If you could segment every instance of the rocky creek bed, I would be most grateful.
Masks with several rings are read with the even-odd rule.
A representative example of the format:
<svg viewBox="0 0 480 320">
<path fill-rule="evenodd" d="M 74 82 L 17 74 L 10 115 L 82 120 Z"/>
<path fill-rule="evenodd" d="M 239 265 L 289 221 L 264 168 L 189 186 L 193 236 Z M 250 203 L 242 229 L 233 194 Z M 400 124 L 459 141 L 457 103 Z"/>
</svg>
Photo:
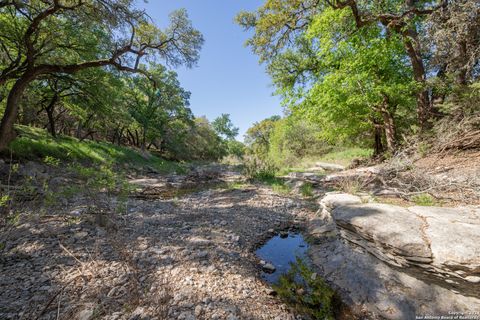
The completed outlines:
<svg viewBox="0 0 480 320">
<path fill-rule="evenodd" d="M 265 188 L 225 189 L 215 188 L 191 193 L 178 198 L 146 197 L 133 197 L 128 201 L 128 214 L 110 217 L 109 223 L 103 227 L 98 226 L 94 215 L 73 208 L 65 214 L 38 216 L 22 216 L 16 226 L 3 229 L 0 238 L 2 244 L 0 262 L 0 319 L 7 319 L 100 319 L 297 319 L 295 315 L 286 304 L 270 294 L 271 288 L 260 276 L 259 260 L 254 252 L 258 245 L 272 236 L 271 230 L 280 231 L 292 225 L 302 223 L 311 212 L 307 205 L 276 194 Z M 149 191 L 167 182 L 168 178 L 151 178 L 133 181 Z M 228 174 L 225 181 L 232 177 Z"/>
<path fill-rule="evenodd" d="M 329 194 L 316 204 L 293 196 L 281 196 L 262 186 L 225 187 L 221 185 L 243 179 L 234 172 L 215 172 L 190 176 L 161 177 L 156 175 L 132 178 L 130 182 L 138 187 L 137 193 L 129 199 L 126 214 L 109 216 L 107 223 L 99 224 L 96 215 L 82 209 L 87 204 L 78 202 L 63 212 L 44 215 L 22 215 L 16 225 L 3 227 L 0 237 L 0 319 L 98 319 L 119 320 L 174 319 L 304 319 L 272 292 L 272 288 L 262 275 L 266 262 L 283 269 L 282 264 L 275 261 L 263 261 L 256 253 L 259 247 L 286 230 L 302 230 L 309 246 L 308 255 L 315 269 L 352 309 L 344 319 L 412 319 L 421 315 L 447 315 L 450 311 L 474 317 L 480 309 L 479 284 L 476 280 L 479 273 L 478 210 L 447 212 L 409 210 L 393 207 L 382 207 L 352 195 Z M 439 237 L 453 222 L 456 232 L 449 235 L 451 241 L 440 242 Z M 401 214 L 415 214 L 419 227 L 405 219 L 395 220 Z M 358 214 L 372 209 L 376 214 Z M 195 188 L 200 180 L 205 188 Z M 184 191 L 171 193 L 172 188 Z"/>
</svg>

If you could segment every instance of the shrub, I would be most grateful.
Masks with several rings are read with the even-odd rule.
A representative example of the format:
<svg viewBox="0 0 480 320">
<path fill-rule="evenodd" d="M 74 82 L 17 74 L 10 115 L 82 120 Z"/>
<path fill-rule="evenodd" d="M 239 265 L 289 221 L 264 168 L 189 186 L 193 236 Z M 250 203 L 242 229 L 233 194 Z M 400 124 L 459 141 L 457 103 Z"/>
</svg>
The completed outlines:
<svg viewBox="0 0 480 320">
<path fill-rule="evenodd" d="M 279 169 L 272 163 L 267 160 L 261 160 L 254 156 L 250 156 L 245 158 L 244 165 L 244 174 L 248 179 L 253 180 L 260 180 L 264 181 L 265 180 L 274 179 Z"/>
</svg>

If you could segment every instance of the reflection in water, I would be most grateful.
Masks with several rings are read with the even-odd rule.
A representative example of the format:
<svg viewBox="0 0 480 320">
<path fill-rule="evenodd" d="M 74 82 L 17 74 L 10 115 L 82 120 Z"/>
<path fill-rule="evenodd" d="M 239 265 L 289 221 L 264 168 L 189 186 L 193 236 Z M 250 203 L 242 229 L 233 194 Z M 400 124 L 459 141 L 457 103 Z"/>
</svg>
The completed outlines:
<svg viewBox="0 0 480 320">
<path fill-rule="evenodd" d="M 296 262 L 297 258 L 305 259 L 308 249 L 308 245 L 301 234 L 289 233 L 287 237 L 280 235 L 275 236 L 266 243 L 261 248 L 256 251 L 257 256 L 275 266 L 276 270 L 275 272 L 271 273 L 262 272 L 262 278 L 272 284 L 277 283 L 281 275 L 287 274 L 291 267 L 291 264 Z"/>
<path fill-rule="evenodd" d="M 279 296 L 307 319 L 313 319 L 332 320 L 336 318 L 341 308 L 341 302 L 338 296 L 312 268 L 307 257 L 308 245 L 301 234 L 290 233 L 286 238 L 285 234 L 276 236 L 269 240 L 266 244 L 256 251 L 257 256 L 269 263 L 275 265 L 276 271 L 272 273 L 262 272 L 262 278 L 271 283 L 275 291 Z"/>
</svg>

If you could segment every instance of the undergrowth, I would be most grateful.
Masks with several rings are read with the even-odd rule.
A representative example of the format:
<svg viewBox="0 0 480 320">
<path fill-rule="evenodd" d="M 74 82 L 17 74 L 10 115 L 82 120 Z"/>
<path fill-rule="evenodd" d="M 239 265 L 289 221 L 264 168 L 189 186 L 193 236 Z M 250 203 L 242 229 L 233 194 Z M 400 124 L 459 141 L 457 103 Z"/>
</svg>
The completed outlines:
<svg viewBox="0 0 480 320">
<path fill-rule="evenodd" d="M 372 156 L 372 150 L 363 148 L 354 147 L 352 148 L 347 148 L 333 151 L 326 154 L 316 159 L 321 162 L 330 162 L 347 166 L 355 159 L 362 158 L 368 158 Z"/>
<path fill-rule="evenodd" d="M 279 282 L 273 286 L 280 297 L 294 308 L 298 312 L 307 316 L 313 319 L 330 320 L 335 319 L 335 311 L 339 308 L 340 300 L 333 289 L 330 288 L 324 281 L 324 280 L 311 270 L 305 262 L 297 258 L 296 262 L 291 264 L 291 268 L 287 274 L 281 276 Z"/>
<path fill-rule="evenodd" d="M 312 197 L 313 195 L 313 186 L 312 184 L 307 182 L 308 183 L 304 183 L 300 188 L 300 193 L 305 197 Z"/>
<path fill-rule="evenodd" d="M 145 168 L 150 168 L 159 172 L 184 172 L 185 168 L 179 163 L 168 161 L 151 154 L 142 154 L 141 152 L 131 148 L 115 145 L 110 143 L 87 140 L 81 141 L 75 138 L 67 136 L 61 136 L 54 138 L 42 129 L 24 126 L 17 126 L 17 130 L 19 135 L 9 146 L 15 158 L 29 160 L 41 160 L 55 159 L 67 162 L 77 162 L 87 164 L 111 164 L 115 166 L 134 168 L 138 169 Z"/>
</svg>

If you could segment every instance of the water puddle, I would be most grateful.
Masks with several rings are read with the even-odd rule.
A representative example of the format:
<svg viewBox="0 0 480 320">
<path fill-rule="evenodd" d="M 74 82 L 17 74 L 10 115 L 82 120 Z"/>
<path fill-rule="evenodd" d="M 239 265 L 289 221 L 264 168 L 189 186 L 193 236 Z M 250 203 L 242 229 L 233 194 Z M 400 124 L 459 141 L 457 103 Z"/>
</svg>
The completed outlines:
<svg viewBox="0 0 480 320">
<path fill-rule="evenodd" d="M 298 233 L 291 232 L 287 233 L 282 233 L 272 238 L 256 251 L 257 256 L 263 261 L 261 263 L 263 271 L 261 277 L 272 285 L 273 294 L 278 296 L 295 310 L 300 315 L 306 319 L 332 320 L 335 319 L 356 319 L 342 302 L 340 298 L 316 272 L 307 255 L 308 245 L 302 235 Z"/>
<path fill-rule="evenodd" d="M 281 276 L 287 274 L 290 270 L 292 264 L 296 263 L 297 259 L 306 260 L 307 256 L 308 245 L 302 235 L 298 233 L 282 233 L 272 238 L 256 251 L 256 255 L 265 262 L 263 266 L 262 278 L 273 285 L 278 282 Z"/>
</svg>

